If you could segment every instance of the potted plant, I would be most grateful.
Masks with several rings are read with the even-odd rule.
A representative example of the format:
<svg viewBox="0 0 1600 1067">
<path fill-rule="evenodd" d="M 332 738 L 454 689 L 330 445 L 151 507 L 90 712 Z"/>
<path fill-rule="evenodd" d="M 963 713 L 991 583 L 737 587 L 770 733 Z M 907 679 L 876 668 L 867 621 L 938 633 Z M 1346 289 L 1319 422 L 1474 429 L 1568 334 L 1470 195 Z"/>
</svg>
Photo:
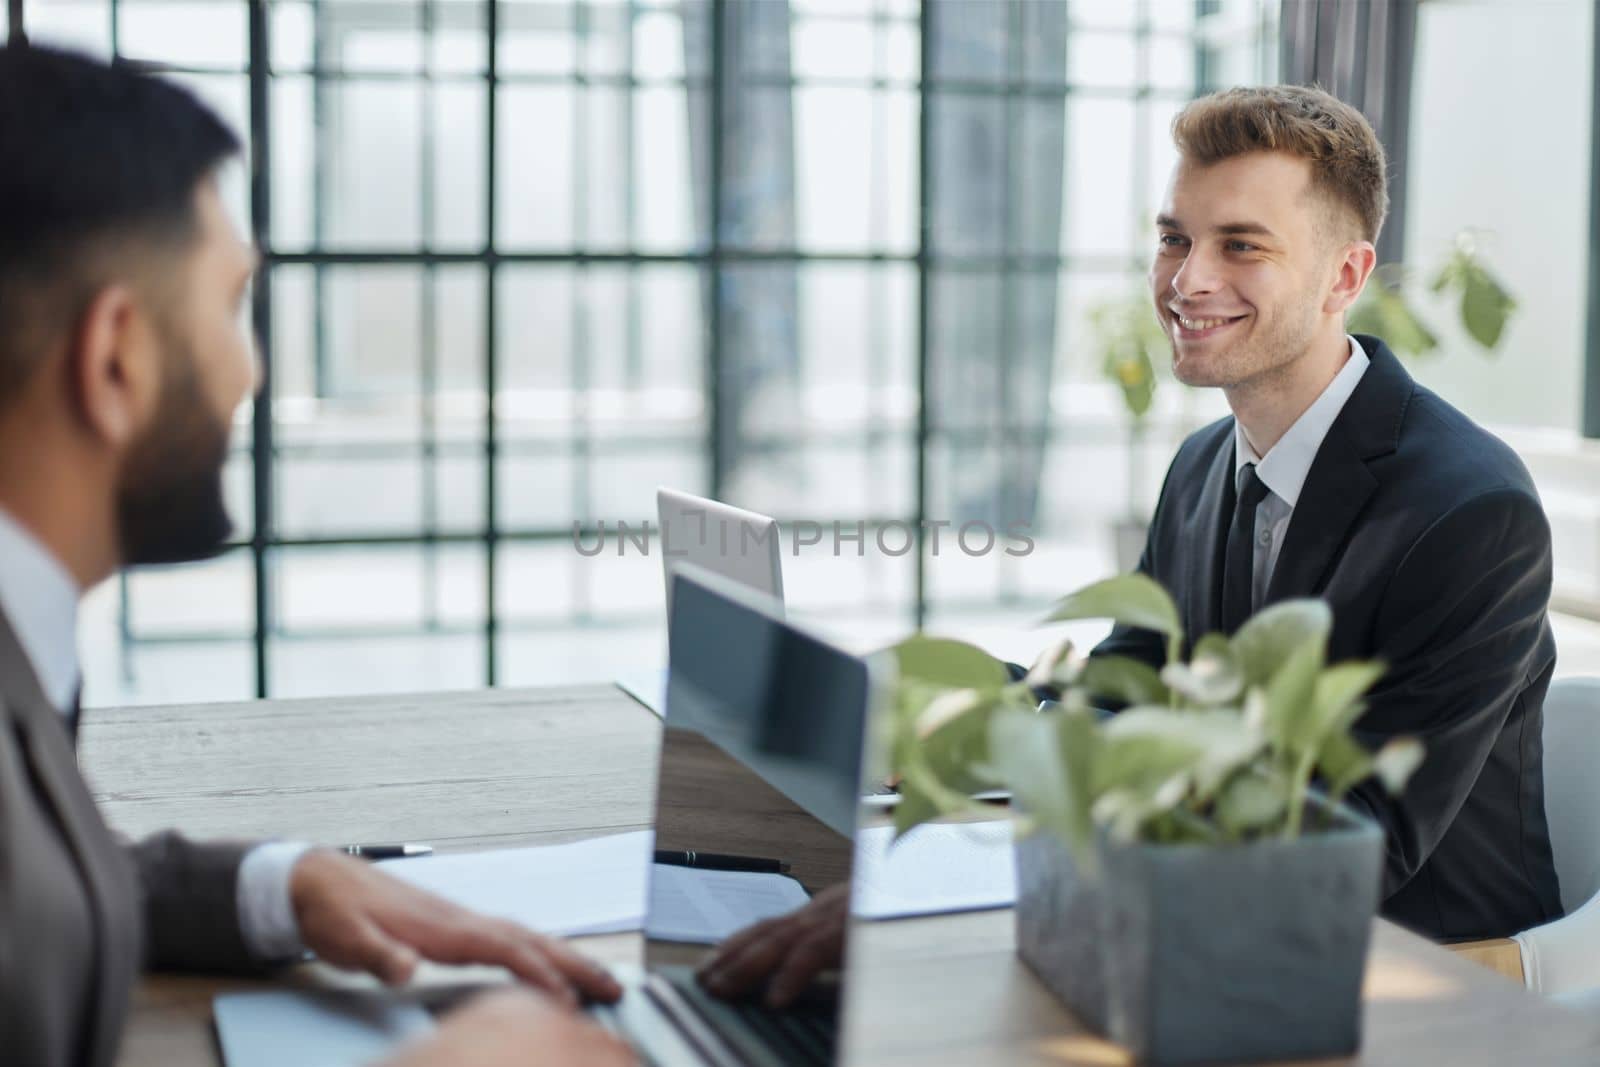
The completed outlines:
<svg viewBox="0 0 1600 1067">
<path fill-rule="evenodd" d="M 938 815 L 970 808 L 975 790 L 1009 787 L 1018 821 L 1017 945 L 1020 956 L 1081 1019 L 1150 1065 L 1348 1054 L 1359 1045 L 1360 991 L 1373 914 L 1378 902 L 1383 843 L 1378 827 L 1341 803 L 1351 787 L 1375 775 L 1397 792 L 1422 758 L 1417 741 L 1397 738 L 1373 755 L 1350 737 L 1365 693 L 1384 670 L 1375 662 L 1326 663 L 1330 610 L 1319 600 L 1288 601 L 1262 610 L 1231 638 L 1207 634 L 1184 663 L 1180 616 L 1167 593 L 1146 575 L 1134 574 L 1091 585 L 1059 602 L 1049 621 L 1108 618 L 1165 635 L 1168 655 L 1162 670 L 1116 656 L 1082 659 L 1065 640 L 1045 652 L 1022 681 L 1012 681 L 1003 664 L 970 645 L 919 635 L 894 647 L 898 667 L 888 748 L 903 796 L 894 820 L 900 833 Z M 1034 709 L 1037 686 L 1060 687 L 1060 704 Z M 1109 700 L 1128 706 L 1114 716 L 1095 709 Z"/>
<path fill-rule="evenodd" d="M 1127 499 L 1123 515 L 1114 523 L 1114 544 L 1119 572 L 1133 571 L 1145 543 L 1148 516 L 1143 513 L 1144 485 L 1143 473 L 1144 445 L 1148 419 L 1157 386 L 1156 361 L 1164 356 L 1166 339 L 1146 293 L 1141 292 L 1095 305 L 1089 312 L 1089 323 L 1104 377 L 1119 389 L 1127 416 Z"/>
<path fill-rule="evenodd" d="M 1449 256 L 1433 278 L 1429 289 L 1436 295 L 1448 295 L 1459 301 L 1458 312 L 1463 328 L 1485 355 L 1494 356 L 1517 303 L 1483 261 L 1476 232 L 1464 229 L 1457 234 Z M 1380 335 L 1396 352 L 1416 358 L 1434 354 L 1440 345 L 1436 334 L 1414 310 L 1405 295 L 1408 278 L 1407 268 L 1398 262 L 1381 265 L 1349 315 L 1347 326 L 1351 332 Z"/>
</svg>

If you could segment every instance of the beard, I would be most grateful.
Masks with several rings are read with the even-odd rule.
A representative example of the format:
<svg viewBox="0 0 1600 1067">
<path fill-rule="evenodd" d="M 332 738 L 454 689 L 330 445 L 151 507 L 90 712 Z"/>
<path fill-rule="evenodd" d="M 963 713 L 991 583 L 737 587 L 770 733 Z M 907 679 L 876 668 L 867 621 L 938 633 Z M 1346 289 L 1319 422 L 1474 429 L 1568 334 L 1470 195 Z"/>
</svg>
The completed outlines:
<svg viewBox="0 0 1600 1067">
<path fill-rule="evenodd" d="M 141 438 L 130 449 L 118 488 L 117 515 L 119 541 L 124 565 L 178 563 L 212 558 L 224 547 L 233 530 L 223 497 L 222 474 L 228 451 L 229 421 L 212 413 L 199 382 L 193 352 L 187 345 L 169 345 L 168 372 L 154 418 Z"/>
<path fill-rule="evenodd" d="M 1263 317 L 1258 310 L 1249 334 L 1230 348 L 1210 355 L 1197 363 L 1193 356 L 1181 360 L 1177 341 L 1173 338 L 1171 321 L 1164 319 L 1171 348 L 1173 374 L 1180 382 L 1193 387 L 1235 388 L 1284 370 L 1308 351 L 1316 335 L 1316 299 L 1308 296 L 1303 302 L 1290 306 L 1281 305 L 1269 316 Z"/>
</svg>

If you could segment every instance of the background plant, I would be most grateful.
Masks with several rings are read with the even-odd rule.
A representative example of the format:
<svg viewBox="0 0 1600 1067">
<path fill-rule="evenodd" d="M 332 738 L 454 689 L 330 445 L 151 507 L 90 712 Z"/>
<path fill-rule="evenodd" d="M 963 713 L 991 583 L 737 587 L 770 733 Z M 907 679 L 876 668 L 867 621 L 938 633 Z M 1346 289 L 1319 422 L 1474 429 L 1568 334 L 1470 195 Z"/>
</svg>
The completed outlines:
<svg viewBox="0 0 1600 1067">
<path fill-rule="evenodd" d="M 1167 358 L 1168 343 L 1146 290 L 1140 290 L 1095 304 L 1088 313 L 1092 343 L 1100 358 L 1102 375 L 1119 390 L 1127 415 L 1128 451 L 1128 517 L 1138 517 L 1138 502 L 1143 498 L 1140 477 L 1142 447 L 1158 383 L 1156 368 L 1159 362 Z"/>
<path fill-rule="evenodd" d="M 1282 602 L 1255 615 L 1231 639 L 1215 633 L 1200 638 L 1187 662 L 1180 657 L 1184 636 L 1176 606 L 1158 583 L 1140 573 L 1092 584 L 1060 601 L 1046 622 L 1102 618 L 1155 631 L 1165 638 L 1168 656 L 1161 671 L 1126 657 L 1082 658 L 1065 639 L 1048 648 L 1021 681 L 1013 681 L 1004 664 L 972 645 L 918 634 L 892 648 L 899 669 L 887 748 L 903 794 L 894 819 L 900 833 L 937 815 L 973 808 L 971 793 L 987 788 L 1009 787 L 1031 825 L 1056 834 L 1088 858 L 1097 828 L 1116 840 L 1223 845 L 1271 836 L 1293 838 L 1305 831 L 1307 812 L 1333 810 L 1355 784 L 1375 775 L 1396 793 L 1419 763 L 1423 752 L 1415 739 L 1396 738 L 1372 754 L 1352 738 L 1350 729 L 1365 709 L 1363 697 L 1385 670 L 1377 661 L 1326 662 L 1331 613 L 1325 603 L 1311 599 Z M 1063 690 L 1059 707 L 1036 711 L 1033 689 L 1046 684 Z M 1114 716 L 1102 714 L 1095 703 L 1111 700 L 1128 707 Z M 1308 804 L 1314 782 L 1326 793 L 1328 807 Z"/>
<path fill-rule="evenodd" d="M 1448 257 L 1429 282 L 1430 291 L 1437 295 L 1449 294 L 1457 303 L 1459 318 L 1465 330 L 1485 355 L 1494 355 L 1518 304 L 1483 260 L 1477 232 L 1464 229 L 1458 233 Z M 1436 353 L 1439 347 L 1438 335 L 1415 310 L 1407 295 L 1412 273 L 1404 264 L 1390 263 L 1379 267 L 1346 321 L 1350 332 L 1379 335 L 1398 353 L 1421 358 Z"/>
</svg>

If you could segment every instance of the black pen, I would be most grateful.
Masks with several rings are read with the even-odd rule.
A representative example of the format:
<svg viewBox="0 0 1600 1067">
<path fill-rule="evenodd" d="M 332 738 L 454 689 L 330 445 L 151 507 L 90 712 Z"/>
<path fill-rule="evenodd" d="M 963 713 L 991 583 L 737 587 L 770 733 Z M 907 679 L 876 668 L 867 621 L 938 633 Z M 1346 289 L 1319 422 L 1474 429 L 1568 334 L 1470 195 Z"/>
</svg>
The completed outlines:
<svg viewBox="0 0 1600 1067">
<path fill-rule="evenodd" d="M 430 845 L 409 843 L 397 844 L 351 844 L 338 847 L 338 850 L 350 855 L 370 860 L 379 860 L 425 856 L 433 854 L 433 849 Z"/>
<path fill-rule="evenodd" d="M 791 869 L 788 863 L 777 859 L 753 857 L 688 850 L 655 850 L 654 863 L 714 870 L 763 873 L 786 873 Z"/>
</svg>

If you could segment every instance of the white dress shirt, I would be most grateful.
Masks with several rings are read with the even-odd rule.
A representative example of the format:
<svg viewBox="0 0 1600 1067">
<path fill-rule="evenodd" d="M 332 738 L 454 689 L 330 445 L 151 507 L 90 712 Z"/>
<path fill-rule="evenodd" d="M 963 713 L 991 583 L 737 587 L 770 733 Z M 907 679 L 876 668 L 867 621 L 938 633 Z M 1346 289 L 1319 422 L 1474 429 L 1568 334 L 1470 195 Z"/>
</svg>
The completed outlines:
<svg viewBox="0 0 1600 1067">
<path fill-rule="evenodd" d="M 37 676 L 44 695 L 63 715 L 71 712 L 81 680 L 75 633 L 79 592 L 76 582 L 59 560 L 24 528 L 0 508 L 0 604 Z M 289 879 L 292 867 L 309 846 L 292 842 L 270 842 L 251 849 L 242 862 L 237 882 L 236 896 L 242 937 L 250 950 L 263 959 L 279 959 L 299 954 L 303 949 L 290 898 Z"/>
<path fill-rule="evenodd" d="M 1235 423 L 1235 464 L 1236 484 L 1245 464 L 1255 464 L 1256 474 L 1269 491 L 1256 508 L 1252 581 L 1252 611 L 1262 604 L 1296 505 L 1311 466 L 1331 426 L 1345 406 L 1371 362 L 1355 338 L 1347 335 L 1351 351 L 1348 360 L 1321 394 L 1264 457 L 1258 456 L 1239 423 Z"/>
</svg>

